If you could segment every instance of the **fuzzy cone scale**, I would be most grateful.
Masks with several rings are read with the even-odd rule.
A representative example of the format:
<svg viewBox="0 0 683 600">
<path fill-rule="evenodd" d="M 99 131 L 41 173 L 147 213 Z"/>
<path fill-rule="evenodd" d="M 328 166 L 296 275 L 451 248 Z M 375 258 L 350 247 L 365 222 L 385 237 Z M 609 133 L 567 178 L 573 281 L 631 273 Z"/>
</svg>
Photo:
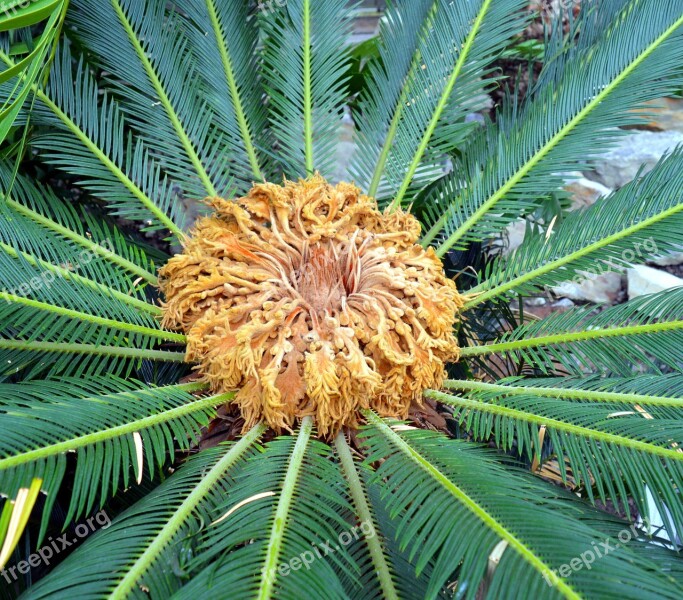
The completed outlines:
<svg viewBox="0 0 683 600">
<path fill-rule="evenodd" d="M 419 403 L 424 389 L 442 386 L 445 362 L 458 360 L 458 347 L 452 330 L 463 301 L 432 248 L 416 245 L 421 226 L 412 215 L 399 211 L 380 213 L 375 202 L 350 183 L 331 185 L 318 176 L 297 182 L 256 184 L 245 197 L 232 201 L 216 197 L 208 199 L 216 214 L 200 219 L 181 253 L 170 259 L 160 272 L 160 287 L 165 296 L 163 325 L 187 333 L 187 361 L 198 363 L 197 369 L 214 392 L 239 390 L 234 398 L 249 428 L 262 419 L 278 432 L 293 429 L 298 419 L 312 414 L 321 436 L 332 436 L 343 426 L 358 427 L 361 409 L 371 408 L 383 416 L 405 418 L 413 401 Z"/>
</svg>

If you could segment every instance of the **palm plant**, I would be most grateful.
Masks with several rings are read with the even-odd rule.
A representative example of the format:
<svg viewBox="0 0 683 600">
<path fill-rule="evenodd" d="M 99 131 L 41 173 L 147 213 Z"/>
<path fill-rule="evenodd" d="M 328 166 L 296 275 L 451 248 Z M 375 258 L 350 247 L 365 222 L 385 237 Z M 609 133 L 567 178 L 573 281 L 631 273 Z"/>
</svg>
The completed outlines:
<svg viewBox="0 0 683 600">
<path fill-rule="evenodd" d="M 672 152 L 645 176 L 526 240 L 511 256 L 483 260 L 475 251 L 518 217 L 531 214 L 565 182 L 563 172 L 581 170 L 618 138 L 621 126 L 641 123 L 643 103 L 681 88 L 683 52 L 683 4 L 677 0 L 583 0 L 579 16 L 547 33 L 543 70 L 523 101 L 511 100 L 481 127 L 464 118 L 497 77 L 492 63 L 526 25 L 525 0 L 396 0 L 389 5 L 353 111 L 357 148 L 351 165 L 354 186 L 326 184 L 336 164 L 338 129 L 348 100 L 350 7 L 341 0 L 291 0 L 261 4 L 212 0 L 72 0 L 47 85 L 17 77 L 34 92 L 29 141 L 39 168 L 63 172 L 68 184 L 55 189 L 2 163 L 0 334 L 0 491 L 6 499 L 0 519 L 1 562 L 8 566 L 31 513 L 42 515 L 28 552 L 47 544 L 51 513 L 68 497 L 65 526 L 104 508 L 121 513 L 25 593 L 25 597 L 302 597 L 679 598 L 683 592 L 676 537 L 683 529 L 683 418 L 683 289 L 672 290 L 595 312 L 583 307 L 529 323 L 509 309 L 511 300 L 599 266 L 615 268 L 677 249 L 683 224 L 683 151 Z M 314 264 L 308 299 L 336 345 L 312 335 L 308 351 L 278 342 L 286 327 L 266 321 L 283 283 L 270 271 L 279 235 L 298 260 Z M 327 308 L 341 280 L 347 290 L 354 276 L 378 280 L 382 286 L 356 305 L 356 329 Z M 73 189 L 126 225 L 125 232 L 95 211 L 78 208 Z M 283 365 L 293 364 L 300 389 L 283 402 Z M 198 202 L 208 196 L 215 212 L 188 235 Z M 143 234 L 161 236 L 180 253 L 174 258 L 144 242 Z M 341 245 L 323 259 L 311 249 L 313 234 Z M 646 525 L 655 512 L 662 516 L 665 540 Z M 17 62 L 4 46 L 0 59 L 9 71 Z M 254 288 L 265 293 L 235 313 Z M 623 519 L 598 510 L 610 502 Z M 416 223 L 409 206 L 423 223 L 418 247 Z M 374 263 L 360 256 L 371 247 Z"/>
</svg>

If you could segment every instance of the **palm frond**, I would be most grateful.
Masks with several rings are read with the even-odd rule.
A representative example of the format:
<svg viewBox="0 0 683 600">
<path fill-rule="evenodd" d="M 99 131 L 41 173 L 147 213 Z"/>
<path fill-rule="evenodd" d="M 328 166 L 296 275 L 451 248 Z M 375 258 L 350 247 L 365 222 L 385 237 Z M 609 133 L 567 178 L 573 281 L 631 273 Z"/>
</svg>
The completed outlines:
<svg viewBox="0 0 683 600">
<path fill-rule="evenodd" d="M 284 4 L 272 5 L 258 17 L 265 36 L 262 65 L 264 86 L 269 95 L 269 119 L 274 138 L 279 147 L 279 155 L 283 162 L 282 173 L 289 178 L 311 174 L 315 172 L 330 173 L 335 160 L 337 135 L 347 94 L 348 65 L 349 61 L 346 39 L 350 27 L 349 8 L 340 2 L 320 2 L 312 0 L 289 0 Z"/>
<path fill-rule="evenodd" d="M 214 0 L 191 0 L 183 4 L 182 9 L 187 15 L 189 20 L 187 29 L 191 43 L 190 49 L 197 57 L 197 66 L 204 85 L 204 91 L 215 115 L 213 125 L 222 129 L 225 148 L 231 153 L 230 166 L 239 193 L 245 193 L 252 181 L 268 179 L 273 170 L 273 161 L 270 146 L 272 142 L 267 127 L 267 111 L 263 100 L 264 90 L 260 79 L 257 48 L 259 33 L 255 16 L 250 15 L 248 3 L 227 3 Z"/>
<path fill-rule="evenodd" d="M 444 154 L 458 145 L 472 126 L 464 121 L 466 114 L 474 108 L 471 104 L 487 87 L 486 71 L 491 61 L 513 34 L 524 28 L 523 3 L 516 0 L 496 3 L 485 0 L 458 5 L 444 2 L 412 3 L 410 8 L 397 4 L 387 12 L 379 56 L 370 67 L 370 81 L 361 100 L 359 114 L 356 119 L 359 132 L 359 151 L 355 154 L 354 174 L 371 195 L 385 200 L 393 199 L 392 206 L 398 206 L 418 188 L 441 172 Z M 423 23 L 421 31 L 414 27 L 414 22 Z"/>
<path fill-rule="evenodd" d="M 572 394 L 561 392 L 544 395 L 543 390 L 526 387 L 507 393 L 505 380 L 497 384 L 449 381 L 445 387 L 464 390 L 458 396 L 429 391 L 427 396 L 453 407 L 455 416 L 477 440 L 494 439 L 497 445 L 505 449 L 512 449 L 531 460 L 541 458 L 541 429 L 550 441 L 553 453 L 557 456 L 563 478 L 566 478 L 565 458 L 578 485 L 584 484 L 586 496 L 593 502 L 596 495 L 604 501 L 609 498 L 630 516 L 629 498 L 633 499 L 641 515 L 649 516 L 646 488 L 650 490 L 660 514 L 665 514 L 665 526 L 672 537 L 683 527 L 683 508 L 677 491 L 683 483 L 683 454 L 679 449 L 683 436 L 680 420 L 639 406 L 640 395 L 628 402 L 612 397 L 594 397 L 595 392 L 584 391 L 585 400 L 573 401 Z"/>
<path fill-rule="evenodd" d="M 439 237 L 438 255 L 442 256 L 451 248 L 490 237 L 520 215 L 534 209 L 539 199 L 563 185 L 561 172 L 581 170 L 591 158 L 607 148 L 620 134 L 619 126 L 640 122 L 638 114 L 629 110 L 640 108 L 644 102 L 673 92 L 681 83 L 679 65 L 683 55 L 681 40 L 683 19 L 679 5 L 672 3 L 663 5 L 655 0 L 634 3 L 617 2 L 623 7 L 598 35 L 594 21 L 601 10 L 594 1 L 582 3 L 583 18 L 577 26 L 576 39 L 547 66 L 549 70 L 521 107 L 515 104 L 498 115 L 496 124 L 487 126 L 462 151 L 462 158 L 455 160 L 453 172 L 430 190 L 431 228 L 422 240 L 425 245 Z"/>
<path fill-rule="evenodd" d="M 577 276 L 594 276 L 599 272 L 619 269 L 635 263 L 640 263 L 677 250 L 680 246 L 680 232 L 683 228 L 683 204 L 680 200 L 680 190 L 683 185 L 683 149 L 679 148 L 659 162 L 654 170 L 584 210 L 572 211 L 551 234 L 528 236 L 520 247 L 508 257 L 498 259 L 485 274 L 486 279 L 470 291 L 477 295 L 466 303 L 466 310 L 482 302 L 502 297 L 509 293 L 525 294 L 544 286 L 553 286 Z"/>
<path fill-rule="evenodd" d="M 190 52 L 177 13 L 166 13 L 166 3 L 155 0 L 134 1 L 124 0 L 102 3 L 95 0 L 72 0 L 67 22 L 74 24 L 70 32 L 72 37 L 82 43 L 96 65 L 105 71 L 109 89 L 119 101 L 119 105 L 151 155 L 176 184 L 180 185 L 185 196 L 200 199 L 208 195 L 230 195 L 229 176 L 225 157 L 216 150 L 223 145 L 221 137 L 211 127 L 212 113 L 197 83 L 196 61 Z"/>
<path fill-rule="evenodd" d="M 0 384 L 2 399 L 0 403 L 2 439 L 0 443 L 0 492 L 10 497 L 37 477 L 42 480 L 42 490 L 47 495 L 41 535 L 45 530 L 51 506 L 64 477 L 67 464 L 67 453 L 76 452 L 76 468 L 67 523 L 100 505 L 121 485 L 128 488 L 132 468 L 137 480 L 141 480 L 145 457 L 151 474 L 168 459 L 173 457 L 176 447 L 187 449 L 200 427 L 206 425 L 215 407 L 227 401 L 230 396 L 226 394 L 207 398 L 196 398 L 190 393 L 202 388 L 200 384 L 187 384 L 154 389 L 135 382 L 112 378 L 94 383 L 65 378 L 58 381 L 23 382 L 18 384 Z"/>
<path fill-rule="evenodd" d="M 554 313 L 545 318 L 521 325 L 492 343 L 462 348 L 461 357 L 483 356 L 499 353 L 515 363 L 527 363 L 546 373 L 562 368 L 574 373 L 598 372 L 628 375 L 634 371 L 646 369 L 659 373 L 663 367 L 680 371 L 683 364 L 683 286 L 655 294 L 640 297 L 597 313 L 589 308 L 575 308 L 562 313 Z"/>
<path fill-rule="evenodd" d="M 462 598 L 475 598 L 485 583 L 487 597 L 599 598 L 638 597 L 650 594 L 673 598 L 680 593 L 680 586 L 673 577 L 658 574 L 657 559 L 648 559 L 626 544 L 595 562 L 592 569 L 575 570 L 567 579 L 557 576 L 556 569 L 605 538 L 605 533 L 596 527 L 596 513 L 579 506 L 560 490 L 497 462 L 489 452 L 457 440 L 448 440 L 438 434 L 386 423 L 368 411 L 369 427 L 362 433 L 368 452 L 367 461 L 382 461 L 373 479 L 382 481 L 383 499 L 392 515 L 402 514 L 397 531 L 398 539 L 417 561 L 417 570 L 433 556 L 435 564 L 427 597 L 433 597 L 441 586 L 449 581 Z M 673 553 L 658 559 L 673 563 Z"/>
<path fill-rule="evenodd" d="M 28 28 L 42 21 L 46 21 L 43 32 L 29 43 L 25 55 L 15 63 L 0 71 L 0 85 L 8 90 L 8 95 L 2 98 L 3 103 L 0 107 L 0 143 L 6 138 L 25 102 L 35 88 L 34 84 L 38 81 L 51 54 L 54 42 L 59 34 L 68 2 L 64 0 L 43 0 L 39 2 L 26 4 L 8 0 L 2 7 L 3 13 L 0 17 L 0 32 L 23 28 Z M 7 36 L 0 38 L 0 50 L 4 56 L 13 49 L 19 55 L 18 50 Z"/>
<path fill-rule="evenodd" d="M 115 228 L 109 226 L 102 220 L 97 220 L 83 213 L 79 214 L 72 206 L 59 199 L 52 190 L 21 176 L 14 178 L 11 167 L 5 162 L 0 162 L 0 182 L 6 191 L 13 180 L 11 195 L 2 194 L 2 207 L 4 219 L 0 220 L 0 231 L 3 239 L 16 250 L 38 255 L 41 259 L 57 264 L 79 265 L 84 275 L 116 287 L 120 291 L 130 292 L 134 281 L 115 275 L 110 271 L 115 270 L 134 276 L 143 282 L 155 284 L 157 280 L 154 266 L 139 245 L 131 243 Z M 29 236 L 17 235 L 15 228 Z M 86 253 L 92 260 L 82 260 Z"/>
<path fill-rule="evenodd" d="M 353 527 L 344 518 L 351 514 L 344 497 L 340 492 L 340 478 L 327 446 L 310 439 L 312 428 L 309 420 L 304 422 L 297 436 L 277 439 L 267 444 L 264 452 L 256 452 L 251 448 L 264 428 L 258 426 L 227 451 L 223 445 L 195 458 L 175 476 L 122 517 L 107 530 L 89 540 L 80 550 L 100 575 L 96 583 L 79 565 L 78 551 L 47 579 L 38 593 L 55 594 L 61 589 L 94 589 L 119 595 L 130 592 L 136 584 L 153 591 L 153 597 L 168 597 L 174 593 L 187 597 L 201 591 L 225 589 L 238 596 L 298 598 L 302 589 L 326 597 L 347 597 L 331 564 L 345 564 L 349 557 L 342 546 L 329 557 L 316 557 L 312 544 L 337 539 L 339 533 Z M 110 552 L 110 545 L 141 520 L 149 523 L 149 513 L 156 515 L 152 525 L 143 529 L 144 533 L 119 547 L 105 572 L 101 552 Z M 313 557 L 307 569 L 297 567 L 297 579 L 283 575 L 280 566 L 306 553 Z M 177 563 L 178 568 L 174 574 L 165 567 L 169 559 Z"/>
<path fill-rule="evenodd" d="M 30 591 L 35 598 L 48 597 L 52 598 L 65 597 L 73 590 L 108 593 L 135 578 L 161 557 L 165 548 L 190 520 L 203 518 L 209 508 L 205 505 L 226 483 L 216 481 L 230 474 L 237 464 L 255 452 L 255 442 L 262 429 L 257 427 L 235 444 L 219 446 L 205 451 L 196 456 L 153 491 L 120 516 L 113 524 L 88 540 L 86 550 L 76 553 L 57 568 L 52 576 L 46 578 Z"/>
</svg>

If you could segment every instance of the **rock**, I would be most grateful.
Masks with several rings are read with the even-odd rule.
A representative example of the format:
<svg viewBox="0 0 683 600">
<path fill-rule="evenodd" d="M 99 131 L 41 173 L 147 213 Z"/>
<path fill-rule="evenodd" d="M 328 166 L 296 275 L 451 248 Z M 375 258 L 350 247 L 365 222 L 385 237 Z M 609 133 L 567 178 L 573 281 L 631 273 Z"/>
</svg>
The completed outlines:
<svg viewBox="0 0 683 600">
<path fill-rule="evenodd" d="M 537 296 L 539 297 L 529 297 L 524 299 L 524 304 L 528 306 L 542 306 L 546 305 L 547 301 L 547 299 L 543 297 Z"/>
<path fill-rule="evenodd" d="M 628 292 L 629 299 L 666 290 L 676 287 L 683 286 L 683 279 L 666 272 L 643 265 L 637 265 L 627 270 Z"/>
<path fill-rule="evenodd" d="M 574 307 L 575 303 L 571 299 L 567 298 L 562 298 L 552 304 L 552 308 L 558 309 L 567 310 Z"/>
<path fill-rule="evenodd" d="M 660 266 L 675 266 L 683 264 L 683 252 L 673 252 L 673 253 L 662 256 L 648 262 L 655 265 Z"/>
<path fill-rule="evenodd" d="M 505 256 L 509 255 L 520 246 L 524 239 L 526 230 L 526 219 L 519 219 L 511 223 L 506 228 L 506 240 L 507 242 L 504 246 L 502 251 Z"/>
<path fill-rule="evenodd" d="M 612 272 L 608 272 L 595 276 L 588 276 L 583 279 L 563 282 L 552 289 L 554 295 L 580 301 L 586 301 L 603 304 L 606 303 L 612 304 L 616 302 L 620 295 L 622 284 L 622 277 L 620 273 Z"/>
<path fill-rule="evenodd" d="M 645 172 L 651 170 L 664 153 L 672 150 L 678 145 L 683 143 L 683 133 L 676 131 L 657 132 L 640 131 L 624 136 L 615 148 L 601 156 L 595 164 L 595 170 L 586 175 L 592 179 L 610 188 L 618 189 L 633 179 L 642 165 Z"/>
<path fill-rule="evenodd" d="M 644 127 L 650 130 L 683 132 L 683 98 L 660 98 L 645 103 L 648 120 Z"/>
<path fill-rule="evenodd" d="M 564 188 L 567 192 L 571 194 L 572 198 L 571 210 L 580 209 L 591 205 L 597 200 L 602 197 L 609 195 L 613 190 L 596 181 L 592 181 L 584 177 L 582 177 L 567 184 Z"/>
</svg>

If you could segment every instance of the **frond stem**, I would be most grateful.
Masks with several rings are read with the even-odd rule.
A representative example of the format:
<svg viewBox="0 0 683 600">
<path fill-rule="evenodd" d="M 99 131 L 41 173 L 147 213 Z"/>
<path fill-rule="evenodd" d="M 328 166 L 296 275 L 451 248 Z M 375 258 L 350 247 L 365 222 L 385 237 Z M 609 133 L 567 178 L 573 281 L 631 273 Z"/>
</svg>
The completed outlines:
<svg viewBox="0 0 683 600">
<path fill-rule="evenodd" d="M 311 13 L 310 0 L 303 0 L 303 104 L 304 126 L 305 158 L 306 175 L 312 175 L 314 171 L 312 105 L 312 84 L 311 61 Z"/>
<path fill-rule="evenodd" d="M 368 191 L 368 195 L 372 197 L 376 197 L 377 192 L 388 157 L 396 135 L 400 121 L 407 103 L 407 98 L 410 91 L 408 84 L 419 67 L 422 57 L 418 46 L 412 58 L 408 71 L 404 79 L 404 84 L 395 107 L 394 113 L 378 159 Z M 438 0 L 433 3 L 422 27 L 423 31 L 428 30 L 431 25 L 434 15 L 439 4 Z"/>
<path fill-rule="evenodd" d="M 391 212 L 401 206 L 402 201 L 418 168 L 430 140 L 447 105 L 453 89 L 469 56 L 470 51 L 472 47 L 491 4 L 493 0 L 484 0 L 470 31 L 461 49 L 460 53 L 429 123 L 416 150 L 411 163 L 406 172 L 396 196 L 388 207 Z"/>
<path fill-rule="evenodd" d="M 599 92 L 571 119 L 554 135 L 487 200 L 439 246 L 436 252 L 439 257 L 443 257 L 466 233 L 473 226 L 499 201 L 507 194 L 584 119 L 589 114 L 596 108 L 648 57 L 683 24 L 683 15 L 659 36 L 616 77 Z M 446 211 L 425 237 L 431 240 L 442 227 L 446 221 L 448 211 Z"/>
<path fill-rule="evenodd" d="M 382 549 L 379 536 L 379 529 L 371 511 L 366 495 L 366 491 L 357 471 L 350 449 L 343 433 L 339 432 L 335 440 L 335 446 L 338 453 L 343 471 L 348 483 L 350 492 L 361 523 L 368 523 L 372 524 L 374 534 L 371 538 L 365 535 L 365 540 L 383 593 L 383 597 L 387 599 L 399 599 L 393 582 L 392 574 Z"/>
<path fill-rule="evenodd" d="M 463 306 L 463 312 L 485 301 L 499 296 L 540 276 L 544 275 L 581 258 L 642 230 L 674 215 L 679 212 L 683 211 L 683 203 L 679 204 L 648 218 L 621 231 L 608 236 L 564 257 L 551 261 L 536 268 L 505 283 L 477 294 L 477 289 L 481 289 L 481 285 L 474 288 L 471 293 L 476 295 Z"/>
<path fill-rule="evenodd" d="M 676 449 L 667 448 L 627 437 L 573 424 L 521 410 L 493 404 L 472 399 L 456 397 L 445 393 L 432 390 L 425 391 L 425 396 L 449 405 L 488 413 L 554 429 L 569 435 L 577 435 L 591 440 L 623 447 L 677 461 L 683 461 L 683 453 Z"/>
<path fill-rule="evenodd" d="M 151 415 L 120 425 L 97 431 L 45 446 L 19 454 L 0 459 L 0 471 L 6 469 L 66 452 L 139 431 L 213 407 L 229 402 L 235 394 L 226 393 L 200 399 L 168 410 L 157 412 Z"/>
<path fill-rule="evenodd" d="M 476 502 L 463 490 L 454 483 L 434 465 L 417 451 L 402 437 L 380 418 L 377 414 L 370 410 L 364 411 L 369 423 L 377 428 L 389 442 L 408 458 L 414 462 L 459 502 L 471 512 L 488 528 L 495 533 L 520 555 L 535 569 L 541 574 L 553 573 L 552 568 L 540 559 L 532 549 L 519 539 L 492 515 Z M 558 578 L 553 578 L 556 589 L 566 598 L 574 600 L 581 600 L 581 596 L 574 591 L 566 582 Z"/>
<path fill-rule="evenodd" d="M 116 357 L 132 358 L 176 362 L 184 362 L 185 354 L 181 352 L 154 350 L 149 350 L 134 348 L 74 343 L 59 343 L 36 341 L 12 340 L 0 339 L 0 349 L 7 349 L 21 351 L 67 353 L 81 354 L 102 355 Z"/>
<path fill-rule="evenodd" d="M 633 325 L 603 329 L 590 329 L 582 331 L 527 338 L 518 340 L 461 348 L 460 357 L 469 357 L 517 350 L 525 348 L 577 342 L 588 340 L 636 335 L 641 335 L 683 329 L 683 321 L 671 321 L 669 322 L 652 323 L 640 325 Z"/>
<path fill-rule="evenodd" d="M 491 392 L 515 396 L 531 395 L 541 397 L 572 400 L 579 400 L 596 402 L 619 403 L 683 408 L 683 398 L 672 398 L 626 393 L 609 392 L 568 388 L 558 388 L 527 386 L 514 386 L 488 383 L 484 382 L 467 380 L 448 380 L 444 382 L 443 387 L 450 390 Z"/>
<path fill-rule="evenodd" d="M 7 204 L 13 209 L 37 223 L 73 241 L 98 256 L 105 257 L 112 262 L 120 266 L 127 271 L 135 274 L 151 284 L 156 285 L 157 281 L 157 277 L 149 271 L 132 262 L 89 239 L 69 229 L 31 209 L 9 198 L 6 199 Z"/>
<path fill-rule="evenodd" d="M 195 148 L 186 131 L 167 94 L 152 63 L 148 57 L 129 20 L 118 0 L 111 0 L 113 8 L 116 12 L 133 48 L 141 61 L 153 87 L 158 95 L 159 100 L 164 108 L 185 150 L 209 196 L 216 196 L 217 192 L 197 153 Z"/>
<path fill-rule="evenodd" d="M 9 255 L 15 258 L 21 257 L 31 265 L 56 274 L 64 279 L 73 281 L 100 292 L 102 292 L 140 310 L 157 316 L 162 314 L 161 308 L 119 291 L 115 289 L 78 274 L 68 269 L 34 257 L 26 252 L 16 250 L 7 244 L 0 242 L 0 248 Z"/>
<path fill-rule="evenodd" d="M 193 514 L 202 501 L 208 496 L 218 481 L 236 464 L 261 436 L 266 428 L 264 424 L 258 424 L 227 450 L 220 460 L 207 472 L 193 490 L 169 518 L 165 525 L 148 544 L 145 550 L 127 571 L 125 576 L 112 591 L 108 597 L 112 600 L 125 597 L 133 590 L 137 582 L 158 558 L 180 529 Z"/>
<path fill-rule="evenodd" d="M 176 236 L 179 240 L 183 239 L 184 233 L 164 212 L 159 209 L 144 191 L 123 172 L 101 149 L 65 112 L 61 110 L 43 90 L 34 83 L 31 88 L 36 95 L 55 115 L 100 161 L 139 201 L 148 210 Z M 0 57 L 9 67 L 14 64 L 12 60 L 0 51 Z"/>
<path fill-rule="evenodd" d="M 260 586 L 257 598 L 261 600 L 268 600 L 272 597 L 279 557 L 284 539 L 284 532 L 288 519 L 289 511 L 302 466 L 305 454 L 312 431 L 312 419 L 309 415 L 302 420 L 296 442 L 291 455 L 273 521 L 266 551 L 266 559 L 262 570 Z"/>
<path fill-rule="evenodd" d="M 210 19 L 213 27 L 225 74 L 231 94 L 236 117 L 240 130 L 244 144 L 250 163 L 252 171 L 256 179 L 263 181 L 264 179 L 260 168 L 248 122 L 245 115 L 240 94 L 235 76 L 231 57 L 228 49 L 215 5 L 215 0 L 206 0 L 206 4 Z"/>
<path fill-rule="evenodd" d="M 51 313 L 92 323 L 104 326 L 158 338 L 170 341 L 185 343 L 186 338 L 184 335 L 164 330 L 147 327 L 121 321 L 114 320 L 58 306 L 0 291 L 0 298 L 8 302 L 20 304 Z"/>
</svg>

